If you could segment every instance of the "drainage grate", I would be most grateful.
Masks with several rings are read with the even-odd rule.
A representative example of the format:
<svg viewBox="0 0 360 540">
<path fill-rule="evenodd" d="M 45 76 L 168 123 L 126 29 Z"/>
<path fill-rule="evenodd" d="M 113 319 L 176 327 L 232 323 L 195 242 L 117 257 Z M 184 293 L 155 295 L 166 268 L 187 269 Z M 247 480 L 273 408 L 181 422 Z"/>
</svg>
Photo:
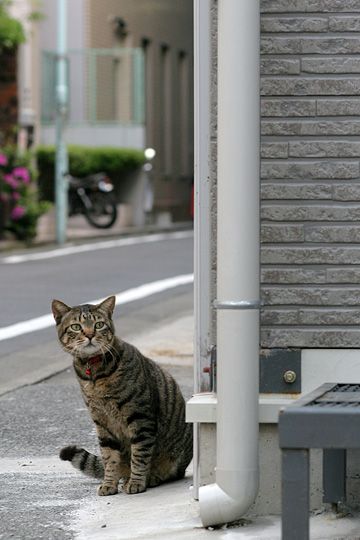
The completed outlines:
<svg viewBox="0 0 360 540">
<path fill-rule="evenodd" d="M 332 408 L 353 408 L 360 407 L 360 384 L 335 384 L 333 387 L 321 395 L 305 404 L 306 407 L 317 408 L 331 407 Z"/>
</svg>

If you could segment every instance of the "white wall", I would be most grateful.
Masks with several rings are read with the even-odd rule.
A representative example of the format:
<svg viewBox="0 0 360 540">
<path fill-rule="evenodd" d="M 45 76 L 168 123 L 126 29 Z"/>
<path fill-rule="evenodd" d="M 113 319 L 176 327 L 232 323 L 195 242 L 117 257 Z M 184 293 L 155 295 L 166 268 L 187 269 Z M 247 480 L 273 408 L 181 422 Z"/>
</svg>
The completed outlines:
<svg viewBox="0 0 360 540">
<path fill-rule="evenodd" d="M 69 144 L 78 144 L 92 146 L 108 146 L 143 149 L 145 146 L 145 128 L 142 126 L 122 126 L 117 124 L 113 126 L 90 126 L 86 125 L 82 126 L 68 126 L 65 133 L 66 142 Z M 55 130 L 54 126 L 42 126 L 41 131 L 41 144 L 55 144 Z"/>
</svg>

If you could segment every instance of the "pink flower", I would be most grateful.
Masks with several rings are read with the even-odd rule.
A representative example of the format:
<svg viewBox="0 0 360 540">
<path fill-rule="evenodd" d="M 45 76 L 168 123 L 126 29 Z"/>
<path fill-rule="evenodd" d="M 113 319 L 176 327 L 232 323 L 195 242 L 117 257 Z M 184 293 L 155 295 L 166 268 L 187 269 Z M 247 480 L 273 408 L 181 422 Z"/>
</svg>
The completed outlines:
<svg viewBox="0 0 360 540">
<path fill-rule="evenodd" d="M 26 211 L 24 207 L 20 206 L 15 206 L 11 212 L 10 217 L 15 221 L 19 220 L 25 215 Z"/>
<path fill-rule="evenodd" d="M 30 179 L 30 175 L 28 169 L 24 167 L 17 167 L 13 169 L 12 173 L 16 178 L 21 179 L 22 179 L 24 183 L 29 183 Z"/>
<path fill-rule="evenodd" d="M 2 154 L 0 154 L 0 166 L 6 166 L 8 164 L 8 160 L 6 155 Z"/>
<path fill-rule="evenodd" d="M 12 198 L 14 201 L 18 201 L 20 199 L 21 195 L 17 192 L 13 192 L 12 194 Z"/>
<path fill-rule="evenodd" d="M 3 178 L 4 182 L 10 186 L 13 190 L 16 190 L 19 186 L 19 181 L 10 174 L 5 174 Z"/>
</svg>

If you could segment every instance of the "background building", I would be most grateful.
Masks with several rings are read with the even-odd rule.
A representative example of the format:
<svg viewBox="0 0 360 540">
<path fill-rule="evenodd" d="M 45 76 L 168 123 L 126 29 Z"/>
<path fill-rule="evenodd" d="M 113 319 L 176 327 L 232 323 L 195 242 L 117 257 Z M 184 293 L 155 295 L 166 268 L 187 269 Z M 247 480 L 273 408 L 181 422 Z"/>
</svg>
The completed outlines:
<svg viewBox="0 0 360 540">
<path fill-rule="evenodd" d="M 172 219 L 188 219 L 193 169 L 193 136 L 192 51 L 193 45 L 192 0 L 138 0 L 134 2 L 127 0 L 77 0 L 68 7 L 68 29 L 70 104 L 66 138 L 69 143 L 143 148 L 152 146 L 156 151 L 153 174 L 155 194 L 154 212 L 169 211 Z M 45 0 L 43 4 L 44 18 L 40 28 L 40 39 L 42 82 L 41 97 L 42 109 L 40 141 L 46 143 L 54 142 L 54 104 L 56 25 L 56 0 Z"/>
<path fill-rule="evenodd" d="M 5 107 L 2 114 L 2 131 L 6 131 L 6 123 L 12 126 L 12 140 L 17 138 L 20 149 L 24 149 L 38 142 L 40 116 L 39 111 L 39 99 L 40 83 L 39 60 L 38 22 L 36 7 L 36 3 L 26 0 L 15 0 L 8 5 L 9 14 L 15 19 L 20 22 L 23 30 L 25 41 L 20 44 L 16 50 L 4 51 L 5 57 L 3 61 L 4 67 L 2 71 L 2 97 Z M 15 54 L 13 61 L 10 57 Z"/>
</svg>

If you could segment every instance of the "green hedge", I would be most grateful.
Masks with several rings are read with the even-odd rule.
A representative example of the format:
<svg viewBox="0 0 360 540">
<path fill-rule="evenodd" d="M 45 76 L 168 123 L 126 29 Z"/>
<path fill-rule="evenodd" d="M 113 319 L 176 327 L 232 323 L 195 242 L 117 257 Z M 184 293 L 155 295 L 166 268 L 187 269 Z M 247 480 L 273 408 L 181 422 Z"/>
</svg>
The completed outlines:
<svg viewBox="0 0 360 540">
<path fill-rule="evenodd" d="M 92 147 L 71 145 L 68 147 L 69 163 L 69 171 L 72 176 L 82 177 L 99 172 L 104 172 L 112 179 L 118 192 L 119 185 L 129 174 L 139 168 L 144 162 L 144 153 L 140 150 L 110 147 Z M 36 151 L 37 163 L 39 175 L 38 182 L 40 196 L 42 200 L 54 201 L 54 179 L 55 157 L 55 146 L 39 146 Z"/>
</svg>

